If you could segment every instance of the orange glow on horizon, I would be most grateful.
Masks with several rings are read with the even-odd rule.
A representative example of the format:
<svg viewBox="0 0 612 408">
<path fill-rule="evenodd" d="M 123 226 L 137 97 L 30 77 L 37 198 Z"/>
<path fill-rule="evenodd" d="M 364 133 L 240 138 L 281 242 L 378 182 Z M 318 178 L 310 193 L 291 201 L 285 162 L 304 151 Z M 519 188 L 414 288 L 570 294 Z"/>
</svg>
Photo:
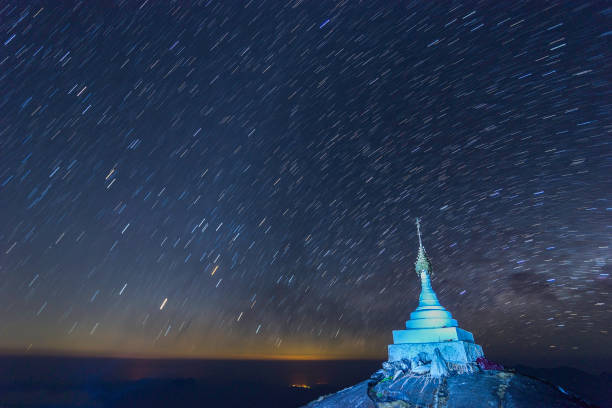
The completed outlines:
<svg viewBox="0 0 612 408">
<path fill-rule="evenodd" d="M 385 359 L 384 355 L 362 354 L 329 354 L 325 353 L 319 354 L 268 354 L 264 353 L 234 354 L 196 354 L 166 353 L 141 353 L 119 352 L 95 351 L 70 351 L 51 349 L 41 349 L 28 351 L 11 349 L 0 349 L 0 356 L 38 356 L 43 357 L 47 356 L 51 357 L 94 358 L 140 359 L 165 360 L 239 360 L 284 361 L 325 361 L 348 360 L 378 360 Z"/>
</svg>

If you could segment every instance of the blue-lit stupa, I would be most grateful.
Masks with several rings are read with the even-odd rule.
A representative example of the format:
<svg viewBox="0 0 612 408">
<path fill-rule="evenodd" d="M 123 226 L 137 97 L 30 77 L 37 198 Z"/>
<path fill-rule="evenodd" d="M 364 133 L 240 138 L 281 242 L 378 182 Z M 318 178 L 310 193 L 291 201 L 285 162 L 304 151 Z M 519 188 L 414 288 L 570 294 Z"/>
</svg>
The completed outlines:
<svg viewBox="0 0 612 408">
<path fill-rule="evenodd" d="M 474 338 L 471 333 L 458 327 L 457 321 L 451 315 L 440 303 L 431 285 L 430 278 L 432 271 L 431 263 L 428 258 L 422 242 L 419 219 L 417 219 L 417 229 L 419 241 L 419 249 L 415 267 L 416 272 L 421 281 L 421 292 L 419 298 L 419 304 L 415 311 L 410 314 L 410 319 L 406 323 L 406 329 L 393 331 L 393 344 L 388 346 L 389 361 L 395 361 L 405 359 L 411 360 L 418 357 L 419 353 L 425 353 L 432 356 L 437 347 L 447 362 L 462 364 L 473 362 L 479 357 L 484 357 L 481 346 L 474 343 Z"/>
</svg>

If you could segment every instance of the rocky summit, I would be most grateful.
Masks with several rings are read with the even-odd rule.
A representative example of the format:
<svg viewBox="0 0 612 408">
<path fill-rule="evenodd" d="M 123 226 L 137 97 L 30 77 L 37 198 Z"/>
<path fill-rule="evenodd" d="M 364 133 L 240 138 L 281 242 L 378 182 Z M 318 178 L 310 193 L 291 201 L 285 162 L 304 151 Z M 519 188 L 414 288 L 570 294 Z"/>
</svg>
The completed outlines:
<svg viewBox="0 0 612 408">
<path fill-rule="evenodd" d="M 500 369 L 484 369 L 475 364 L 467 368 L 462 366 L 459 371 L 449 370 L 447 374 L 436 378 L 429 373 L 418 374 L 419 370 L 412 370 L 408 362 L 397 364 L 388 364 L 365 381 L 331 395 L 323 396 L 307 405 L 307 408 L 418 408 L 424 407 L 445 408 L 548 408 L 555 407 L 562 408 L 595 407 L 560 387 L 539 379 L 508 370 Z"/>
</svg>

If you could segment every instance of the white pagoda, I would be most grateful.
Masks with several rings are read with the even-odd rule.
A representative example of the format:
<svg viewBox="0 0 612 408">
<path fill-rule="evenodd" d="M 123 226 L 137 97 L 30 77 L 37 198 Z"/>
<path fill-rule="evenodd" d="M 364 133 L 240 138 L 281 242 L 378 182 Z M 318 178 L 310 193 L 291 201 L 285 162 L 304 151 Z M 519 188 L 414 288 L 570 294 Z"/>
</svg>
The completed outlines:
<svg viewBox="0 0 612 408">
<path fill-rule="evenodd" d="M 437 347 L 447 362 L 459 364 L 464 364 L 476 361 L 477 357 L 484 357 L 481 345 L 475 344 L 473 334 L 460 328 L 456 320 L 452 316 L 440 303 L 431 285 L 430 279 L 432 268 L 422 243 L 419 218 L 417 221 L 417 229 L 419 241 L 419 249 L 415 267 L 416 272 L 421 280 L 421 292 L 419 298 L 419 304 L 415 311 L 410 314 L 410 319 L 406 323 L 406 329 L 393 331 L 393 343 L 388 346 L 389 361 L 396 361 L 404 359 L 412 360 L 422 352 L 432 357 Z"/>
</svg>

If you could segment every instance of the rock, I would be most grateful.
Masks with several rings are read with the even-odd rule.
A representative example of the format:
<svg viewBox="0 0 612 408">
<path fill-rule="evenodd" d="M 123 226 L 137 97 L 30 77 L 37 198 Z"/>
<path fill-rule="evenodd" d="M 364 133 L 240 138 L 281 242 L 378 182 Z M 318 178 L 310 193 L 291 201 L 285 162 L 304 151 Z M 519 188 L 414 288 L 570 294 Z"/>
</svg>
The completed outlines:
<svg viewBox="0 0 612 408">
<path fill-rule="evenodd" d="M 333 394 L 324 396 L 315 401 L 310 402 L 306 407 L 311 408 L 362 408 L 377 408 L 376 405 L 368 395 L 368 384 L 372 382 L 364 381 L 352 387 L 347 388 Z"/>
<path fill-rule="evenodd" d="M 483 357 L 479 357 L 476 361 L 476 362 L 481 369 L 486 370 L 504 370 L 504 367 L 500 364 L 491 361 Z"/>
<path fill-rule="evenodd" d="M 403 359 L 396 362 L 396 367 L 405 372 L 406 372 L 410 371 L 411 367 L 411 363 L 410 360 L 406 359 Z"/>
<path fill-rule="evenodd" d="M 377 404 L 376 408 L 412 408 L 412 406 L 404 401 L 401 401 L 397 400 L 399 401 L 387 402 L 382 402 Z"/>
<path fill-rule="evenodd" d="M 413 367 L 411 371 L 416 374 L 422 375 L 427 373 L 430 372 L 431 366 L 430 364 L 425 364 L 419 366 Z"/>
<path fill-rule="evenodd" d="M 444 377 L 449 375 L 449 371 L 446 362 L 439 349 L 435 347 L 434 353 L 431 364 L 430 375 L 435 378 L 439 378 Z"/>
<path fill-rule="evenodd" d="M 385 376 L 385 371 L 382 369 L 381 369 L 372 374 L 370 378 L 371 379 L 377 381 L 378 381 L 382 380 Z"/>
<path fill-rule="evenodd" d="M 413 369 L 418 366 L 423 365 L 423 364 L 419 359 L 418 357 L 413 357 L 411 361 L 411 369 Z"/>
<path fill-rule="evenodd" d="M 382 369 L 376 372 L 375 375 L 379 375 L 380 374 L 384 377 L 392 377 L 394 381 L 400 376 L 410 371 L 410 365 L 411 367 L 410 361 L 406 360 L 399 360 L 392 362 L 386 361 L 382 363 Z"/>
<path fill-rule="evenodd" d="M 419 352 L 418 355 L 419 360 L 424 364 L 430 363 L 431 362 L 431 358 L 430 358 L 428 353 L 424 352 Z"/>
<path fill-rule="evenodd" d="M 447 362 L 446 364 L 449 370 L 453 374 L 459 375 L 466 374 L 470 374 L 474 372 L 479 371 L 478 365 L 474 363 L 453 363 Z"/>
<path fill-rule="evenodd" d="M 305 407 L 312 408 L 394 408 L 416 407 L 475 408 L 488 408 L 492 407 L 517 408 L 559 407 L 572 408 L 594 408 L 577 397 L 559 390 L 557 386 L 538 379 L 506 371 L 485 370 L 468 374 L 458 375 L 451 374 L 445 377 L 437 378 L 406 375 L 394 382 L 387 378 L 380 381 L 370 380 L 310 403 Z"/>
</svg>

